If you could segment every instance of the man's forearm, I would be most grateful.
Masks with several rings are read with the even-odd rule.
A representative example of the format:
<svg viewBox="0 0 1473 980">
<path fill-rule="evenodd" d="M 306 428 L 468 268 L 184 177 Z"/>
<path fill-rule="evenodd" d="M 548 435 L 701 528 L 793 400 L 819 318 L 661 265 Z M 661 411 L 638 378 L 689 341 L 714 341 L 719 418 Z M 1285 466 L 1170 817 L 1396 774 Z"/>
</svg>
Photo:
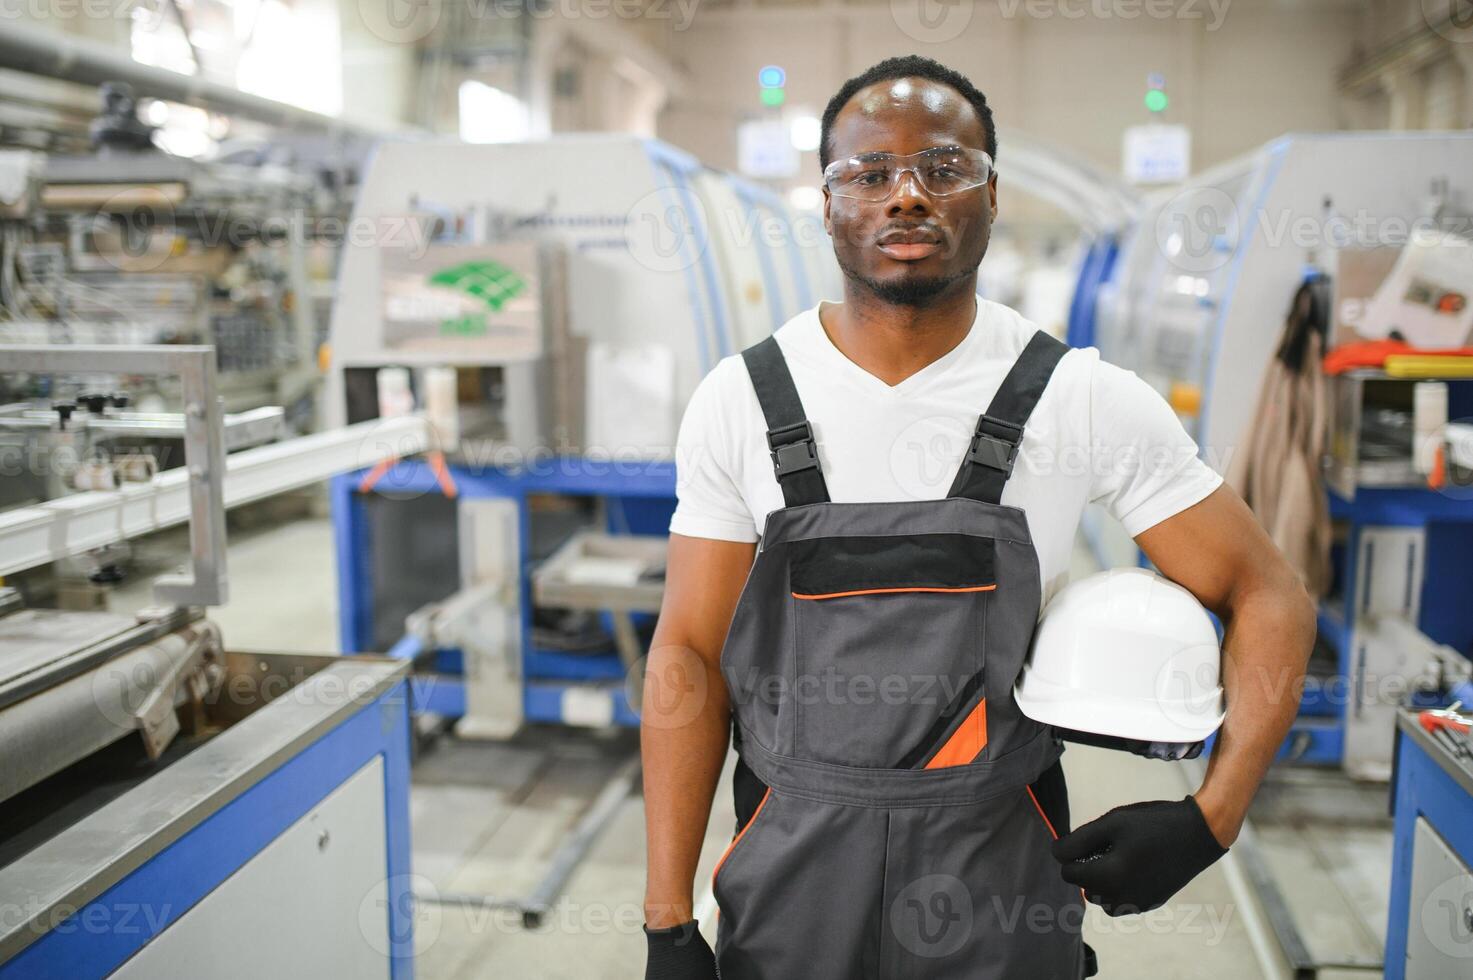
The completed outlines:
<svg viewBox="0 0 1473 980">
<path fill-rule="evenodd" d="M 645 906 L 646 922 L 651 929 L 683 924 L 692 918 L 693 883 L 715 790 L 728 748 L 730 717 L 724 682 L 712 658 L 704 658 L 687 646 L 665 642 L 657 635 L 647 662 L 641 728 L 648 857 L 648 872 Z"/>
<path fill-rule="evenodd" d="M 1209 762 L 1207 776 L 1195 797 L 1216 837 L 1226 847 L 1236 839 L 1252 799 L 1289 730 L 1298 711 L 1305 669 L 1316 630 L 1314 605 L 1296 578 L 1258 583 L 1233 598 L 1226 619 L 1222 673 L 1228 711 Z"/>
</svg>

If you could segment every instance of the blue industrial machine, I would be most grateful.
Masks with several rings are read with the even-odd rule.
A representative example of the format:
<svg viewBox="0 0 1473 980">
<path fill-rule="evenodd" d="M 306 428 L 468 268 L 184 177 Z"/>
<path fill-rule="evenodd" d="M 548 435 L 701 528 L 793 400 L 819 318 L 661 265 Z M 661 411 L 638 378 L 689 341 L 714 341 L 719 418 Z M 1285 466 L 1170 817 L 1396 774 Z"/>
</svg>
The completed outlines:
<svg viewBox="0 0 1473 980">
<path fill-rule="evenodd" d="M 1473 818 L 1473 739 L 1468 738 L 1468 714 L 1454 727 L 1438 731 L 1437 715 L 1403 710 L 1397 717 L 1397 766 L 1392 788 L 1395 814 L 1395 841 L 1385 960 L 1387 980 L 1441 980 L 1468 975 L 1473 965 Z"/>
<path fill-rule="evenodd" d="M 537 645 L 533 624 L 536 596 L 533 573 L 549 558 L 536 511 L 537 498 L 552 494 L 598 502 L 604 513 L 603 529 L 611 536 L 651 536 L 646 548 L 662 544 L 674 503 L 675 474 L 672 462 L 641 463 L 638 473 L 617 473 L 565 457 L 526 469 L 448 467 L 449 484 L 444 485 L 427 462 L 401 461 L 373 486 L 366 483 L 367 472 L 335 477 L 331 491 L 338 552 L 340 627 L 344 651 L 387 649 L 389 656 L 423 664 L 413 680 L 415 710 L 457 720 L 467 717 L 468 687 L 491 685 L 489 704 L 503 708 L 494 733 L 509 734 L 520 721 L 582 725 L 637 725 L 627 673 L 643 652 L 620 656 L 613 617 L 628 615 L 630 630 L 646 632 L 658 607 L 658 579 L 654 605 L 632 611 L 617 599 L 604 601 L 600 619 L 608 634 L 603 646 L 572 652 Z M 460 565 L 459 541 L 473 548 L 476 536 L 444 536 L 443 546 L 422 554 L 439 568 L 420 567 L 408 577 L 420 583 L 408 597 L 402 567 L 376 579 L 383 550 L 375 541 L 376 531 L 399 539 L 404 522 L 383 512 L 401 510 L 409 522 L 423 517 L 418 533 L 435 534 L 429 512 L 459 511 L 461 527 L 468 528 L 496 513 L 516 532 L 505 539 L 513 559 L 507 578 L 514 626 L 504 634 L 522 639 L 510 662 L 492 657 L 489 677 L 467 677 L 465 644 L 485 642 L 464 629 L 448 634 L 435 584 Z M 405 628 L 405 620 L 384 619 L 377 611 L 388 600 L 396 610 L 423 599 L 428 608 L 409 631 L 389 642 L 389 636 Z M 567 524 L 551 523 L 544 533 L 559 544 L 572 533 Z"/>
<path fill-rule="evenodd" d="M 153 604 L 132 615 L 26 607 L 20 589 L 0 588 L 0 899 L 0 978 L 323 976 L 409 978 L 413 971 L 409 814 L 410 696 L 406 664 L 389 659 L 243 652 L 231 649 L 204 611 L 227 602 L 225 507 L 325 477 L 360 460 L 364 431 L 353 429 L 226 454 L 228 422 L 220 407 L 214 348 L 185 346 L 0 346 L 5 371 L 45 377 L 56 395 L 82 392 L 68 414 L 15 402 L 0 412 L 0 429 L 41 449 L 66 448 L 84 431 L 95 447 L 143 426 L 183 438 L 185 466 L 159 473 L 149 464 L 133 479 L 123 457 L 99 452 L 88 480 L 100 487 L 0 512 L 0 574 L 69 559 L 185 519 L 190 525 L 190 568 L 154 582 Z M 177 377 L 185 410 L 139 418 L 84 388 L 109 375 Z M 392 425 L 404 445 L 423 444 L 425 424 L 408 418 Z"/>
<path fill-rule="evenodd" d="M 67 663 L 133 638 L 139 627 L 110 614 L 20 612 L 0 619 L 6 650 L 47 655 L 46 672 L 55 683 L 5 708 L 6 722 L 34 721 L 44 709 L 59 727 L 87 718 L 77 697 L 152 675 L 172 648 L 193 638 L 212 693 L 200 699 L 195 723 L 152 763 L 124 722 L 127 699 L 119 701 L 113 727 L 121 740 L 56 772 L 0 803 L 7 838 L 0 847 L 0 903 L 11 912 L 0 925 L 0 978 L 22 980 L 44 977 L 218 977 L 303 975 L 407 978 L 413 975 L 409 813 L 409 695 L 404 664 L 385 660 L 239 653 L 222 650 L 207 623 L 197 620 L 129 649 L 97 668 L 60 680 Z M 92 640 L 70 651 L 45 640 L 63 631 Z M 6 694 L 22 679 L 7 676 Z M 6 738 L 8 759 L 18 743 Z"/>
</svg>

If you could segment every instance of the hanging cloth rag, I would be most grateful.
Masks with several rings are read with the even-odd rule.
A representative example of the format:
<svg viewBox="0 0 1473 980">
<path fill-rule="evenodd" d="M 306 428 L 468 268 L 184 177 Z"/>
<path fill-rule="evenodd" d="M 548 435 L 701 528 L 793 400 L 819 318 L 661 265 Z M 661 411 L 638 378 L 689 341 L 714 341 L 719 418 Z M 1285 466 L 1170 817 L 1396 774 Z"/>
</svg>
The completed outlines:
<svg viewBox="0 0 1473 980">
<path fill-rule="evenodd" d="M 1301 284 L 1292 303 L 1278 350 L 1266 369 L 1254 416 L 1228 469 L 1227 483 L 1243 497 L 1271 538 L 1297 570 L 1311 596 L 1320 597 L 1328 590 L 1331 575 L 1330 556 L 1331 530 L 1328 503 L 1320 474 L 1320 462 L 1325 448 L 1328 411 L 1327 383 L 1320 366 L 1328 327 L 1330 304 L 1329 279 L 1321 274 L 1312 274 Z"/>
</svg>

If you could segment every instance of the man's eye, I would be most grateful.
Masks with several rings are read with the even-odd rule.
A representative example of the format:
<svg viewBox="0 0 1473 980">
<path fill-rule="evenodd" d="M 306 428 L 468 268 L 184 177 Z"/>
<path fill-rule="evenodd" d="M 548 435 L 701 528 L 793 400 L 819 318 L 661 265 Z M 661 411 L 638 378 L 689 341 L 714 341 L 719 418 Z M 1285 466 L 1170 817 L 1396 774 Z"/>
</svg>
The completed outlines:
<svg viewBox="0 0 1473 980">
<path fill-rule="evenodd" d="M 854 179 L 854 183 L 865 185 L 874 185 L 888 180 L 886 173 L 878 170 L 873 170 L 860 173 Z"/>
<path fill-rule="evenodd" d="M 943 165 L 931 169 L 931 175 L 943 179 L 953 179 L 961 177 L 961 172 L 952 167 Z"/>
</svg>

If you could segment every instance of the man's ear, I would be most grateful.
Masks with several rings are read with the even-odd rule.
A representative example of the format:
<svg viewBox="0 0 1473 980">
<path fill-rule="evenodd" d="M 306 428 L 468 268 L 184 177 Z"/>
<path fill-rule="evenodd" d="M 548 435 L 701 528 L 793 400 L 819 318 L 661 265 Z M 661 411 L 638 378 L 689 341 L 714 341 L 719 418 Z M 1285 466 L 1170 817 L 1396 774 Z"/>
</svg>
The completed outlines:
<svg viewBox="0 0 1473 980">
<path fill-rule="evenodd" d="M 822 188 L 823 200 L 823 206 L 822 211 L 824 228 L 829 237 L 833 238 L 830 215 L 831 193 L 825 184 Z"/>
<path fill-rule="evenodd" d="M 990 175 L 988 184 L 989 206 L 991 215 L 991 219 L 995 221 L 997 214 L 997 188 L 998 176 L 995 172 Z"/>
</svg>

